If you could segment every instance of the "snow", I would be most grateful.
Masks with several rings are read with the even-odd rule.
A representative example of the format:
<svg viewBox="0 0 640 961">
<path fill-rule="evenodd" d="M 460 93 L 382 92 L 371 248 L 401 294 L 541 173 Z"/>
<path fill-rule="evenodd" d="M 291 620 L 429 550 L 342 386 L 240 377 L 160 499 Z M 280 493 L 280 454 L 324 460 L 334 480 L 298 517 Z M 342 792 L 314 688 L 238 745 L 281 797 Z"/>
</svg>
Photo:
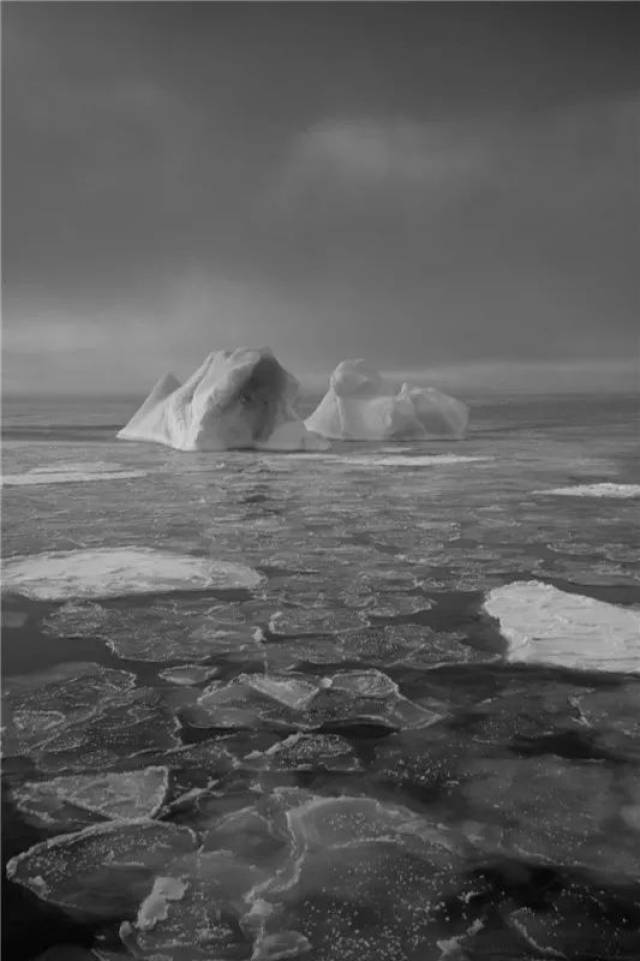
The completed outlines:
<svg viewBox="0 0 640 961">
<path fill-rule="evenodd" d="M 509 584 L 489 591 L 483 608 L 489 615 L 499 620 L 501 632 L 509 644 L 507 659 L 513 662 L 550 664 L 568 668 L 614 672 L 640 672 L 640 611 L 622 607 L 577 594 L 568 593 L 538 581 L 524 581 Z"/>
<path fill-rule="evenodd" d="M 261 583 L 261 575 L 246 565 L 186 554 L 180 554 L 146 548 L 123 547 L 107 549 L 59 551 L 7 558 L 1 566 L 4 591 L 20 594 L 35 600 L 61 600 L 71 598 L 113 597 L 140 594 L 213 589 L 252 588 Z"/>
<path fill-rule="evenodd" d="M 447 437 L 459 439 L 464 436 L 468 422 L 468 408 L 461 402 L 433 388 L 412 387 L 405 382 L 397 394 L 380 374 L 361 359 L 342 361 L 330 377 L 329 389 L 316 409 L 305 422 L 307 429 L 329 439 L 378 441 L 392 439 L 424 439 L 430 437 Z"/>
<path fill-rule="evenodd" d="M 327 445 L 319 438 L 308 433 L 293 408 L 299 388 L 296 379 L 281 366 L 269 349 L 242 349 L 211 354 L 182 387 L 172 374 L 165 375 L 156 385 L 141 407 L 117 436 L 125 440 L 154 442 L 185 451 L 243 449 L 289 450 L 324 449 Z"/>
<path fill-rule="evenodd" d="M 548 490 L 540 490 L 533 493 L 540 495 L 572 496 L 587 497 L 604 497 L 626 499 L 640 497 L 640 484 L 621 484 L 609 482 L 561 487 Z"/>
</svg>

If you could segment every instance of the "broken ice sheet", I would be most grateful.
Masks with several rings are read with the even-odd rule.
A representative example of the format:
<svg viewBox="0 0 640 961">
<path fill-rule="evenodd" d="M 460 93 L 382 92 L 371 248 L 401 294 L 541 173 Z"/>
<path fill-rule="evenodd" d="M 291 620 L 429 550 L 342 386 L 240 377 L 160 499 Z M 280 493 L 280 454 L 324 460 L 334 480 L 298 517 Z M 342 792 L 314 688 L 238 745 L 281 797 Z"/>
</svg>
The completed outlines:
<svg viewBox="0 0 640 961">
<path fill-rule="evenodd" d="M 194 719 L 199 726 L 215 728 L 243 728 L 258 726 L 274 730 L 302 731 L 322 728 L 326 725 L 336 734 L 341 727 L 374 726 L 389 730 L 407 727 L 420 727 L 435 722 L 441 715 L 413 703 L 399 693 L 397 686 L 390 678 L 376 670 L 343 672 L 326 678 L 287 674 L 282 676 L 266 675 L 240 675 L 228 684 L 205 691 L 197 701 L 201 716 Z"/>
<path fill-rule="evenodd" d="M 97 704 L 114 696 L 126 694 L 135 685 L 135 675 L 125 671 L 109 669 L 95 663 L 79 662 L 56 666 L 35 674 L 9 676 L 4 679 L 3 711 L 6 727 L 3 737 L 3 756 L 13 756 L 32 753 L 70 724 L 82 722 L 94 713 Z"/>
<path fill-rule="evenodd" d="M 144 751 L 157 751 L 169 748 L 179 743 L 177 736 L 178 724 L 173 712 L 162 691 L 146 688 L 137 688 L 126 693 L 104 699 L 96 704 L 93 714 L 81 720 L 75 720 L 61 724 L 33 756 L 39 770 L 52 773 L 114 768 L 127 759 Z"/>
<path fill-rule="evenodd" d="M 58 777 L 48 781 L 29 781 L 12 790 L 12 800 L 28 821 L 42 827 L 61 830 L 68 830 L 85 825 L 97 819 L 122 820 L 154 816 L 162 806 L 168 787 L 168 769 L 164 767 L 149 767 L 144 769 L 115 773 L 99 773 Z"/>
<path fill-rule="evenodd" d="M 10 860 L 7 866 L 7 875 L 10 880 L 27 888 L 40 899 L 82 921 L 130 917 L 152 889 L 154 876 L 166 874 L 173 861 L 197 848 L 197 839 L 190 829 L 173 824 L 141 819 L 127 822 L 109 822 L 86 828 L 79 832 L 60 836 L 38 844 Z"/>
<path fill-rule="evenodd" d="M 107 607 L 93 603 L 66 603 L 44 621 L 44 632 L 50 636 L 101 638 L 120 658 L 160 663 L 179 660 L 204 660 L 213 656 L 248 652 L 258 649 L 251 625 L 246 622 L 244 613 L 238 604 L 214 602 L 210 600 L 155 600 L 149 605 L 129 607 Z"/>
</svg>

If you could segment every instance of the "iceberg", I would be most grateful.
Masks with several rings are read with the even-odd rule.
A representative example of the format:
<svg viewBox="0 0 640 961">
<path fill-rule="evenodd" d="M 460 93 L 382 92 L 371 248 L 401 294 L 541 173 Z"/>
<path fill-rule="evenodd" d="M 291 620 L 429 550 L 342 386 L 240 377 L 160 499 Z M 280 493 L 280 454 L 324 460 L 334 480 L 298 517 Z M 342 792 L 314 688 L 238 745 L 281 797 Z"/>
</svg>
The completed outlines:
<svg viewBox="0 0 640 961">
<path fill-rule="evenodd" d="M 165 375 L 155 386 L 143 404 L 116 437 L 125 440 L 154 442 L 184 451 L 207 451 L 237 449 L 254 449 L 279 451 L 322 450 L 329 446 L 316 435 L 311 435 L 293 409 L 298 391 L 298 381 L 281 366 L 269 349 L 242 349 L 211 353 L 183 386 L 172 374 Z"/>
<path fill-rule="evenodd" d="M 318 406 L 305 422 L 306 429 L 326 438 L 340 440 L 362 440 L 371 441 L 421 439 L 440 437 L 460 439 L 464 436 L 469 418 L 468 409 L 464 403 L 433 388 L 412 387 L 405 382 L 397 393 L 384 380 L 378 371 L 368 366 L 363 359 L 342 361 L 331 374 L 328 390 Z"/>
</svg>

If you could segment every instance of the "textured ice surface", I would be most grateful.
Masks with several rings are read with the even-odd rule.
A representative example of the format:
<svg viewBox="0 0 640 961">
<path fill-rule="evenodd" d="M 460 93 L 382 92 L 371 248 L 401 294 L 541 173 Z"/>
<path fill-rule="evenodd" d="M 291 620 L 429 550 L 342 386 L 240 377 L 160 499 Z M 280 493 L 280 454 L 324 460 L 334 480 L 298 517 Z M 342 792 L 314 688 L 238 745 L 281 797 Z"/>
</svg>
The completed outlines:
<svg viewBox="0 0 640 961">
<path fill-rule="evenodd" d="M 542 495 L 576 496 L 581 497 L 601 497 L 626 499 L 640 497 L 640 484 L 624 484 L 609 482 L 578 485 L 537 491 L 534 493 Z"/>
<path fill-rule="evenodd" d="M 492 590 L 485 600 L 484 609 L 499 620 L 501 631 L 509 643 L 508 659 L 512 661 L 551 664 L 578 669 L 629 672 L 640 672 L 640 611 L 621 607 L 576 594 L 571 594 L 537 581 L 514 583 Z"/>
<path fill-rule="evenodd" d="M 177 554 L 145 548 L 122 548 L 64 551 L 9 558 L 2 563 L 3 589 L 38 600 L 58 600 L 77 597 L 102 597 L 221 588 L 255 588 L 262 580 L 259 574 L 245 565 L 215 560 L 211 558 Z"/>
<path fill-rule="evenodd" d="M 69 810 L 73 808 L 111 820 L 127 820 L 143 817 L 153 817 L 160 809 L 164 801 L 168 786 L 168 771 L 166 767 L 151 767 L 139 770 L 60 777 L 47 781 L 27 782 L 12 791 L 12 800 L 30 821 L 62 830 L 75 815 Z"/>
</svg>

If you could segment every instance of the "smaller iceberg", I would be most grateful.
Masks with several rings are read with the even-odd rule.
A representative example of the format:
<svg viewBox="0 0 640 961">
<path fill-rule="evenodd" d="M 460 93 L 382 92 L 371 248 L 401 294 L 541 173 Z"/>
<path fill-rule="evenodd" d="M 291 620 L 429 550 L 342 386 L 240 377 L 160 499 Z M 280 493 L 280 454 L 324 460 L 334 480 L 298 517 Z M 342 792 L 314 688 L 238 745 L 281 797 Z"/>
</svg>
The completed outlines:
<svg viewBox="0 0 640 961">
<path fill-rule="evenodd" d="M 405 382 L 397 393 L 382 377 L 378 371 L 368 366 L 363 359 L 342 361 L 331 374 L 328 390 L 318 406 L 304 423 L 308 430 L 328 439 L 377 441 L 424 439 L 437 437 L 460 439 L 465 435 L 469 418 L 468 408 L 464 403 L 433 388 L 412 387 Z"/>
<path fill-rule="evenodd" d="M 254 449 L 279 451 L 324 450 L 328 445 L 315 435 L 310 433 L 293 409 L 299 389 L 297 380 L 282 367 L 269 349 L 241 349 L 211 353 L 183 386 L 172 374 L 165 375 L 155 386 L 143 404 L 116 437 L 125 440 L 154 442 L 184 451 L 207 451 L 237 449 Z"/>
</svg>

